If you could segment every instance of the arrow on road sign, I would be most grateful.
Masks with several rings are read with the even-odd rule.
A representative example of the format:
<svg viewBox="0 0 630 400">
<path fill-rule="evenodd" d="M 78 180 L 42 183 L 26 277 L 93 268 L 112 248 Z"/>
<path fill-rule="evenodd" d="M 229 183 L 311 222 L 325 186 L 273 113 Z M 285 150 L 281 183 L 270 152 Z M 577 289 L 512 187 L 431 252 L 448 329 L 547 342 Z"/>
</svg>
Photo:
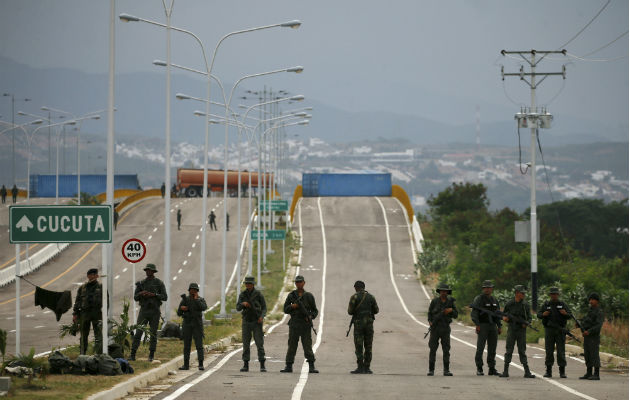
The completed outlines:
<svg viewBox="0 0 630 400">
<path fill-rule="evenodd" d="M 28 229 L 33 228 L 33 226 L 32 222 L 28 219 L 26 215 L 24 215 L 18 222 L 15 227 L 22 230 L 22 232 L 27 232 Z"/>
</svg>

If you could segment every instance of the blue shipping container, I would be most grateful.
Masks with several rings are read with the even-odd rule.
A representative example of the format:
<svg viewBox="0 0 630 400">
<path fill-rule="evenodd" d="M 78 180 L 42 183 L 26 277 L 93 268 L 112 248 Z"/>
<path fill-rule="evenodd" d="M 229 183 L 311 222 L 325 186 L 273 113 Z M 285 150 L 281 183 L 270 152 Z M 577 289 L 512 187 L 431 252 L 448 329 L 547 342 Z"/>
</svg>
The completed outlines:
<svg viewBox="0 0 630 400">
<path fill-rule="evenodd" d="M 30 175 L 30 183 L 31 197 L 56 197 L 56 175 Z M 81 175 L 80 185 L 81 192 L 87 193 L 91 195 L 97 195 L 106 191 L 106 175 Z M 59 175 L 59 197 L 75 197 L 77 193 L 77 175 Z M 138 189 L 139 185 L 137 174 L 119 175 L 114 175 L 114 190 L 119 189 Z"/>
<path fill-rule="evenodd" d="M 303 194 L 304 197 L 349 196 L 391 196 L 392 191 L 391 182 L 391 174 L 387 173 L 371 174 L 329 174 L 305 173 L 302 180 Z"/>
</svg>

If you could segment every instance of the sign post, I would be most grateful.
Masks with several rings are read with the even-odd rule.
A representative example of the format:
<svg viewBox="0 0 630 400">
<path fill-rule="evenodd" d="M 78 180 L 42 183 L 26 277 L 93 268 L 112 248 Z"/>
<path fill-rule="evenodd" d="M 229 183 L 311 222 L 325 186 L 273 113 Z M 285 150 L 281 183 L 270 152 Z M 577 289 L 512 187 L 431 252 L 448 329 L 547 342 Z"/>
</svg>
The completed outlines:
<svg viewBox="0 0 630 400">
<path fill-rule="evenodd" d="M 130 263 L 134 264 L 139 262 L 145 257 L 146 253 L 146 246 L 141 240 L 134 238 L 126 240 L 122 247 L 122 254 L 124 259 Z M 131 298 L 134 299 L 136 277 L 135 272 L 135 268 L 132 264 L 132 287 Z M 133 301 L 133 323 L 135 324 L 137 321 L 137 316 L 136 303 L 137 302 Z"/>
<path fill-rule="evenodd" d="M 20 283 L 21 276 L 20 243 L 50 243 L 112 243 L 112 209 L 111 205 L 83 206 L 71 206 L 47 205 L 43 206 L 23 205 L 9 206 L 9 242 L 16 245 L 16 265 L 15 269 L 16 295 L 16 354 L 20 354 L 20 305 Z M 107 354 L 107 346 L 106 335 L 103 339 L 103 352 Z M 103 307 L 106 311 L 107 303 L 105 298 Z"/>
</svg>

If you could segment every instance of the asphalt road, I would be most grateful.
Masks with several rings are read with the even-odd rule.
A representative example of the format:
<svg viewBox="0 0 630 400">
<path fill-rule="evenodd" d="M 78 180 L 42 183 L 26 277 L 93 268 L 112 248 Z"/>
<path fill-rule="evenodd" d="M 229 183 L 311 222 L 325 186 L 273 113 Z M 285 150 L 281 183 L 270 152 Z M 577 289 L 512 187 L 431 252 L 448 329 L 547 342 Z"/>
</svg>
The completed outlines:
<svg viewBox="0 0 630 400">
<path fill-rule="evenodd" d="M 133 272 L 135 268 L 135 280 L 143 279 L 145 275 L 142 269 L 149 262 L 156 264 L 158 270 L 157 277 L 164 280 L 164 204 L 162 199 L 149 199 L 135 205 L 121 216 L 113 240 L 113 267 L 114 281 L 113 314 L 117 317 L 122 310 L 122 298 L 132 298 L 134 286 Z M 201 224 L 208 220 L 201 215 L 202 199 L 182 199 L 171 200 L 171 287 L 170 291 L 172 318 L 179 303 L 179 294 L 187 292 L 189 282 L 199 282 L 200 272 L 200 250 Z M 56 258 L 25 278 L 34 284 L 55 291 L 71 290 L 74 299 L 78 286 L 86 281 L 86 272 L 90 267 L 101 267 L 101 246 L 97 244 L 72 244 Z M 60 324 L 70 324 L 72 319 L 71 311 L 64 314 L 58 323 L 50 310 L 34 306 L 34 287 L 22 280 L 21 311 L 21 352 L 28 352 L 31 346 L 39 353 L 78 342 L 78 337 L 59 338 L 58 331 Z M 210 306 L 220 299 L 221 270 L 222 222 L 222 198 L 208 198 L 208 210 L 215 209 L 219 231 L 207 231 L 206 242 L 206 298 Z M 15 353 L 15 283 L 0 289 L 0 327 L 8 331 L 7 353 Z M 231 229 L 228 233 L 226 259 L 227 281 L 235 269 L 239 231 L 236 227 L 237 219 L 237 200 L 230 198 L 227 203 Z M 121 249 L 124 242 L 130 238 L 138 238 L 147 245 L 147 255 L 139 264 L 131 264 L 123 259 Z M 15 255 L 14 245 L 8 245 L 8 208 L 3 206 L 0 210 L 0 226 L 2 245 L 1 265 L 15 263 L 10 261 Z M 243 199 L 241 205 L 243 233 L 247 223 L 247 200 Z M 182 210 L 182 227 L 178 232 L 175 215 L 178 209 Z M 165 304 L 161 309 L 164 316 Z"/>
<path fill-rule="evenodd" d="M 557 366 L 552 379 L 540 378 L 544 368 L 544 351 L 534 346 L 528 347 L 529 363 L 537 379 L 524 379 L 517 360 L 511 368 L 511 378 L 504 379 L 493 376 L 476 377 L 474 359 L 476 335 L 473 328 L 452 324 L 451 370 L 455 377 L 442 377 L 441 353 L 439 349 L 436 376 L 427 378 L 428 358 L 428 340 L 422 338 L 427 329 L 426 312 L 432 295 L 415 278 L 409 228 L 400 205 L 394 198 L 303 198 L 297 210 L 297 225 L 303 240 L 299 271 L 305 277 L 307 290 L 314 294 L 321 314 L 315 321 L 318 334 L 313 340 L 319 374 L 306 374 L 308 368 L 299 347 L 293 374 L 278 373 L 284 365 L 288 334 L 286 319 L 275 326 L 265 339 L 268 373 L 258 372 L 258 362 L 251 361 L 249 373 L 239 373 L 242 362 L 240 349 L 230 351 L 206 366 L 206 371 L 195 373 L 156 397 L 166 399 L 194 399 L 210 395 L 215 399 L 348 399 L 427 398 L 503 399 L 526 398 L 564 399 L 571 398 L 596 399 L 628 399 L 628 375 L 602 372 L 602 382 L 577 380 L 586 371 L 582 360 L 570 357 L 567 368 L 568 379 L 557 379 Z M 372 364 L 373 375 L 352 375 L 348 372 L 356 367 L 352 337 L 344 337 L 350 319 L 346 311 L 350 296 L 354 293 L 353 284 L 357 279 L 364 280 L 367 290 L 376 297 L 380 310 L 375 322 L 374 354 Z M 500 341 L 496 352 L 500 355 L 504 353 L 505 343 Z M 503 361 L 498 355 L 497 366 L 501 368 Z M 460 304 L 473 299 L 461 299 Z"/>
</svg>

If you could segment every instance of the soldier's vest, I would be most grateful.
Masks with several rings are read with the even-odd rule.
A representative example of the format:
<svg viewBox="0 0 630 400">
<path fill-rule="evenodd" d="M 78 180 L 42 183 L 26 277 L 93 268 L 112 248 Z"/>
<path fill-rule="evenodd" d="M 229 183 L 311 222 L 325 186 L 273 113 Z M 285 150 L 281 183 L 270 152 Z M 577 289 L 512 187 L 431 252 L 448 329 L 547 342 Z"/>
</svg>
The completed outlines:
<svg viewBox="0 0 630 400">
<path fill-rule="evenodd" d="M 242 313 L 243 319 L 250 322 L 255 321 L 261 316 L 262 306 L 261 297 L 261 293 L 255 289 L 250 293 L 246 290 L 244 291 L 245 295 L 244 297 L 247 302 L 251 304 L 251 308 L 243 308 Z"/>
<path fill-rule="evenodd" d="M 561 301 L 556 302 L 546 301 L 543 305 L 543 311 L 549 311 L 550 315 L 543 318 L 542 322 L 545 327 L 556 328 L 565 328 L 566 324 L 566 319 L 564 319 L 560 313 L 560 310 L 563 309 L 568 310 L 565 303 Z"/>
<path fill-rule="evenodd" d="M 90 284 L 90 281 L 82 285 L 79 289 L 80 295 L 82 295 L 81 307 L 81 311 L 96 310 L 100 309 L 102 306 L 102 284 L 99 282 Z"/>
<path fill-rule="evenodd" d="M 154 293 L 160 293 L 161 288 L 163 284 L 161 280 L 157 278 L 151 279 L 145 279 L 139 282 L 138 286 L 143 290 Z M 139 301 L 141 308 L 159 310 L 162 302 L 157 296 L 153 297 L 141 297 Z"/>
<path fill-rule="evenodd" d="M 362 291 L 354 295 L 356 299 L 356 306 L 355 310 L 353 314 L 355 321 L 366 322 L 368 323 L 374 321 L 374 316 L 372 313 L 372 309 L 374 298 L 371 294 L 366 291 Z M 362 299 L 365 294 L 365 300 Z"/>
</svg>

